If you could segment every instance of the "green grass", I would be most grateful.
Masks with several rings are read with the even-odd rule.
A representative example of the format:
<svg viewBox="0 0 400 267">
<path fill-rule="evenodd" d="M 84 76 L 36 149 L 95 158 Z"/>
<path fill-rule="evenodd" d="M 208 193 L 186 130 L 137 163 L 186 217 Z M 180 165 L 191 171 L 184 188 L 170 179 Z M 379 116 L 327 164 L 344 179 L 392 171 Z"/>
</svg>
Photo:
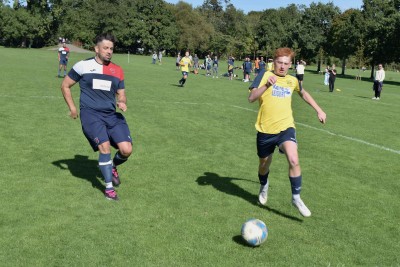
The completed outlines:
<svg viewBox="0 0 400 267">
<path fill-rule="evenodd" d="M 300 162 L 304 179 L 302 197 L 313 213 L 312 217 L 303 219 L 290 204 L 290 189 L 285 158 L 277 153 L 272 164 L 268 207 L 257 205 L 258 183 L 254 125 L 259 105 L 247 103 L 248 84 L 223 78 L 213 79 L 200 75 L 190 75 L 185 88 L 176 87 L 181 74 L 175 70 L 173 58 L 163 58 L 164 65 L 151 65 L 151 57 L 131 56 L 129 65 L 126 55 L 114 55 L 114 62 L 124 67 L 128 109 L 125 114 L 134 138 L 134 152 L 128 162 L 119 168 L 122 184 L 118 190 L 120 202 L 105 201 L 101 191 L 103 186 L 97 166 L 97 154 L 92 151 L 81 131 L 79 120 L 71 120 L 60 91 L 61 79 L 57 78 L 57 56 L 55 51 L 0 48 L 1 60 L 0 71 L 1 153 L 0 178 L 2 183 L 0 227 L 0 262 L 5 266 L 249 266 L 400 266 L 400 235 L 399 172 L 400 146 L 398 124 L 400 120 L 400 74 L 388 72 L 381 101 L 373 101 L 372 83 L 368 80 L 356 81 L 350 76 L 336 78 L 336 87 L 342 90 L 330 94 L 323 84 L 323 76 L 306 72 L 304 85 L 328 114 L 327 125 L 320 125 L 315 112 L 295 95 L 293 105 L 299 143 Z M 241 224 L 250 218 L 258 218 L 265 222 L 269 230 L 268 240 L 261 247 L 253 248 L 244 245 L 240 237 Z M 92 55 L 71 53 L 70 65 Z M 73 89 L 76 104 L 79 96 L 79 89 L 77 85 Z"/>
</svg>

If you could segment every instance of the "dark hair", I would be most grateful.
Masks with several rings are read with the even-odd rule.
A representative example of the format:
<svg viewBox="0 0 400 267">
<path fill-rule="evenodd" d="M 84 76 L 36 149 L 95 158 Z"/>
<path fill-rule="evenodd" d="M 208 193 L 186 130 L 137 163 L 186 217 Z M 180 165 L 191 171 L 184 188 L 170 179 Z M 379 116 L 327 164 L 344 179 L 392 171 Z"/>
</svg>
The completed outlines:
<svg viewBox="0 0 400 267">
<path fill-rule="evenodd" d="M 113 42 L 114 45 L 116 41 L 116 38 L 111 33 L 107 32 L 108 33 L 103 33 L 96 36 L 94 42 L 96 45 L 104 40 L 107 40 Z"/>
</svg>

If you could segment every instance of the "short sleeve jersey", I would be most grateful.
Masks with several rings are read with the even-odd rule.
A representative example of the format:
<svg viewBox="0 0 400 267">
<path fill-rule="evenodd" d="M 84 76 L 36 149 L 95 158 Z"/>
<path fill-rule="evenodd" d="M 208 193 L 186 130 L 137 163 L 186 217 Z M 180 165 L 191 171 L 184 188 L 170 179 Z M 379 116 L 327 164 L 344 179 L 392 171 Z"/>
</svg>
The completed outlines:
<svg viewBox="0 0 400 267">
<path fill-rule="evenodd" d="M 264 62 L 266 61 L 260 61 L 259 64 L 259 69 L 261 70 L 265 70 L 266 63 Z"/>
<path fill-rule="evenodd" d="M 260 132 L 270 134 L 277 134 L 291 127 L 295 128 L 294 120 L 292 112 L 291 102 L 292 96 L 294 91 L 300 92 L 302 89 L 297 78 L 290 75 L 287 75 L 283 77 L 278 76 L 277 82 L 273 85 L 267 88 L 267 90 L 263 93 L 259 99 L 259 110 L 255 127 Z M 257 88 L 267 84 L 267 80 L 271 75 L 275 75 L 273 72 L 267 71 L 256 77 L 251 86 L 250 89 Z"/>
<path fill-rule="evenodd" d="M 124 89 L 124 74 L 121 67 L 111 62 L 107 65 L 100 64 L 93 58 L 89 58 L 91 59 L 83 60 L 75 64 L 68 74 L 71 79 L 79 83 L 81 92 L 80 97 L 80 109 L 89 109 L 105 113 L 111 113 L 116 111 L 116 101 L 115 96 L 118 90 Z"/>
<path fill-rule="evenodd" d="M 60 47 L 58 51 L 60 60 L 64 60 L 67 59 L 69 52 L 69 48 L 67 47 Z"/>
<path fill-rule="evenodd" d="M 233 59 L 229 59 L 228 62 L 228 70 L 232 70 L 234 67 L 234 60 Z"/>
<path fill-rule="evenodd" d="M 218 67 L 219 63 L 218 65 L 218 59 L 214 59 L 213 61 L 213 65 L 214 67 Z"/>
<path fill-rule="evenodd" d="M 305 70 L 305 66 L 301 64 L 299 64 L 298 66 L 297 64 L 296 70 L 296 74 L 303 75 L 304 75 Z"/>
<path fill-rule="evenodd" d="M 243 69 L 248 72 L 251 72 L 252 67 L 252 63 L 249 61 L 245 61 L 243 64 Z"/>
<path fill-rule="evenodd" d="M 181 71 L 184 72 L 189 72 L 189 64 L 191 64 L 191 61 L 189 57 L 183 57 L 180 61 L 181 67 Z"/>
</svg>

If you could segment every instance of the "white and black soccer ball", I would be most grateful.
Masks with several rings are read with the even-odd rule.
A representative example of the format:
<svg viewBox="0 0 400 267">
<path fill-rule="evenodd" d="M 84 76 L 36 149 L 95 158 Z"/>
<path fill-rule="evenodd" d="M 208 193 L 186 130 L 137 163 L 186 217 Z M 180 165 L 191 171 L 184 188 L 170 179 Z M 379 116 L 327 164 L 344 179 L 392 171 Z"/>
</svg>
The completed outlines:
<svg viewBox="0 0 400 267">
<path fill-rule="evenodd" d="M 250 219 L 243 224 L 241 230 L 241 234 L 244 240 L 251 246 L 258 246 L 265 242 L 267 238 L 268 234 L 268 230 L 264 222 L 258 219 Z"/>
</svg>

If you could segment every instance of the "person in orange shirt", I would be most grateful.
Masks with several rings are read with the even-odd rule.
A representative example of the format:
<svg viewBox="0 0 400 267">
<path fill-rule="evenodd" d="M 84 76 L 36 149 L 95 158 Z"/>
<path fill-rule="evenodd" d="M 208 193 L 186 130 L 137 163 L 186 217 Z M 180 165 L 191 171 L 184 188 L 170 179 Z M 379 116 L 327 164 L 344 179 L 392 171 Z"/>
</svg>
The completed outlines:
<svg viewBox="0 0 400 267">
<path fill-rule="evenodd" d="M 260 61 L 259 57 L 256 57 L 256 58 L 254 62 L 255 66 L 254 67 L 254 72 L 255 76 L 257 76 L 260 70 L 260 66 L 259 65 Z"/>
</svg>

